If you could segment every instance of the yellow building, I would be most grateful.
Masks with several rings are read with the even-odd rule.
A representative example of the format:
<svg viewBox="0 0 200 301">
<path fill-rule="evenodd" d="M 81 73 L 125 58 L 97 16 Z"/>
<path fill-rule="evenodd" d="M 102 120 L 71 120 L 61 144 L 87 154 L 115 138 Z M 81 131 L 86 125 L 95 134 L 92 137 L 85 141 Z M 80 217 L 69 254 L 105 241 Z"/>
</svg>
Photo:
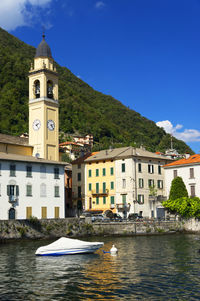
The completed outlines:
<svg viewBox="0 0 200 301">
<path fill-rule="evenodd" d="M 101 157 L 97 154 L 85 160 L 85 164 L 86 168 L 85 170 L 86 174 L 84 175 L 86 176 L 85 191 L 86 209 L 91 211 L 98 210 L 104 212 L 107 210 L 111 210 L 115 213 L 115 165 L 113 159 L 104 159 L 105 156 Z"/>
</svg>

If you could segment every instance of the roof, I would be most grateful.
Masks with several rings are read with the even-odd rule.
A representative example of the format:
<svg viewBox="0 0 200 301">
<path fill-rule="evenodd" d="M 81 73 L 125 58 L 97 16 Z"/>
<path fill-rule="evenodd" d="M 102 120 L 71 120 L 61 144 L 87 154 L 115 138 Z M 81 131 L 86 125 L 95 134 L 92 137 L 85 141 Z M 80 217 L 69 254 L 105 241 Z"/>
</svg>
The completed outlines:
<svg viewBox="0 0 200 301">
<path fill-rule="evenodd" d="M 27 146 L 31 147 L 33 146 L 29 145 L 29 139 L 24 137 L 11 136 L 11 135 L 0 134 L 0 143 L 12 144 L 19 145 Z"/>
<path fill-rule="evenodd" d="M 136 148 L 129 146 L 130 147 L 114 148 L 116 149 L 103 150 L 92 156 L 86 159 L 85 161 L 88 162 L 103 160 L 116 159 L 131 157 L 136 157 L 134 156 L 141 157 L 145 157 L 153 159 L 168 160 L 166 161 L 170 160 L 170 159 L 163 155 L 158 155 L 158 154 L 147 151 L 142 148 Z"/>
<path fill-rule="evenodd" d="M 43 38 L 41 42 L 38 46 L 36 50 L 35 58 L 39 57 L 43 57 L 52 58 L 51 50 L 49 46 L 46 42 L 45 39 L 45 35 L 43 35 Z"/>
<path fill-rule="evenodd" d="M 80 143 L 73 142 L 69 141 L 61 143 L 60 142 L 59 146 L 72 145 L 81 146 Z"/>
<path fill-rule="evenodd" d="M 85 160 L 91 156 L 92 156 L 98 153 L 99 152 L 94 152 L 92 153 L 88 153 L 81 157 L 80 157 L 73 161 L 72 162 L 71 164 L 73 165 L 78 164 L 82 164 Z"/>
<path fill-rule="evenodd" d="M 24 162 L 33 163 L 48 164 L 59 165 L 63 165 L 65 166 L 69 164 L 65 162 L 60 162 L 56 161 L 48 160 L 40 158 L 32 157 L 33 156 L 28 156 L 13 154 L 8 153 L 0 152 L 0 160 L 9 161 L 15 161 Z"/>
<path fill-rule="evenodd" d="M 194 155 L 193 155 L 186 159 L 185 158 L 183 159 L 178 160 L 171 163 L 165 165 L 164 167 L 170 167 L 184 165 L 192 165 L 196 163 L 200 163 L 200 154 L 196 154 Z"/>
</svg>

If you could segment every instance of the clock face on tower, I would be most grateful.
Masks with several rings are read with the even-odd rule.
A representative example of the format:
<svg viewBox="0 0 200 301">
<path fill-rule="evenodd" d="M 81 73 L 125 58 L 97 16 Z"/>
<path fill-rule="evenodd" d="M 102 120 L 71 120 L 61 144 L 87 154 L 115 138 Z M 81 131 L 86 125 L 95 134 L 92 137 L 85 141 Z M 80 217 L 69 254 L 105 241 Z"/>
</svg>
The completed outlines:
<svg viewBox="0 0 200 301">
<path fill-rule="evenodd" d="M 41 125 L 41 123 L 39 119 L 35 119 L 33 122 L 33 126 L 32 124 L 34 130 L 37 131 L 40 129 Z"/>
<path fill-rule="evenodd" d="M 55 124 L 53 120 L 48 120 L 47 123 L 47 128 L 51 131 L 53 131 L 55 128 Z"/>
</svg>

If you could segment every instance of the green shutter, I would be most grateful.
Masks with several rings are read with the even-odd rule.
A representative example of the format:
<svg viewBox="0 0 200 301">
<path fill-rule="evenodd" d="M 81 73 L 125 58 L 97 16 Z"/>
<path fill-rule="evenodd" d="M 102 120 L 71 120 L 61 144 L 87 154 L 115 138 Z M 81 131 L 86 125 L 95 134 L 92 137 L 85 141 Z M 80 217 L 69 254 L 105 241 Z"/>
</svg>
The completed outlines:
<svg viewBox="0 0 200 301">
<path fill-rule="evenodd" d="M 89 191 L 93 190 L 92 189 L 92 185 L 93 184 L 89 183 Z"/>
<path fill-rule="evenodd" d="M 98 206 L 99 202 L 99 197 L 96 197 L 96 203 Z"/>
<path fill-rule="evenodd" d="M 96 177 L 100 176 L 99 175 L 99 169 L 96 169 Z"/>
<path fill-rule="evenodd" d="M 99 183 L 96 183 L 96 193 L 99 193 Z"/>
<path fill-rule="evenodd" d="M 114 170 L 112 166 L 110 169 L 110 175 L 113 175 L 114 174 Z"/>
<path fill-rule="evenodd" d="M 110 182 L 110 188 L 113 189 L 114 189 L 114 182 Z"/>
<path fill-rule="evenodd" d="M 103 186 L 103 193 L 107 192 L 106 191 L 106 183 L 104 181 Z"/>
<path fill-rule="evenodd" d="M 103 176 L 106 176 L 106 168 L 103 168 L 103 174 L 102 172 Z"/>
<path fill-rule="evenodd" d="M 114 202 L 114 196 L 111 196 L 110 200 L 111 198 L 111 204 L 114 204 L 115 200 Z"/>
<path fill-rule="evenodd" d="M 103 204 L 106 204 L 106 198 L 107 197 L 103 196 Z"/>
<path fill-rule="evenodd" d="M 87 172 L 89 173 L 89 177 L 93 176 L 92 175 L 92 171 L 90 170 Z"/>
</svg>

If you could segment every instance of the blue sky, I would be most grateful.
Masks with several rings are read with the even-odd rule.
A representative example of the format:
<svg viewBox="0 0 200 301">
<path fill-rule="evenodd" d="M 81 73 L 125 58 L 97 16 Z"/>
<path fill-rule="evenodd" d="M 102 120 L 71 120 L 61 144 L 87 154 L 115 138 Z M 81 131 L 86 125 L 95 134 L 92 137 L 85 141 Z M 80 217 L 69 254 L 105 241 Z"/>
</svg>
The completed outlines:
<svg viewBox="0 0 200 301">
<path fill-rule="evenodd" d="M 113 96 L 127 106 L 164 127 L 166 131 L 189 144 L 195 152 L 200 152 L 200 124 L 199 120 L 200 98 L 200 0 L 61 0 L 0 0 L 0 26 L 27 43 L 36 47 L 41 42 L 42 27 L 46 27 L 46 39 L 52 50 L 54 59 L 61 65 L 69 68 L 72 72 L 97 90 Z"/>
</svg>

